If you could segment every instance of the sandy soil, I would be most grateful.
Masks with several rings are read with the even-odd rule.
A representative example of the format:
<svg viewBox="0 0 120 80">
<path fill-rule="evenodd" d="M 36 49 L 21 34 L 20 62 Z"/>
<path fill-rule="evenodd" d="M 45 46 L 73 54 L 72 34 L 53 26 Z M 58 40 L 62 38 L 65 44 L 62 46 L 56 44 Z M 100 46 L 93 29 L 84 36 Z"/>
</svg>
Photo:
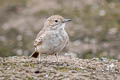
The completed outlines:
<svg viewBox="0 0 120 80">
<path fill-rule="evenodd" d="M 72 59 L 67 57 L 59 56 L 59 60 L 58 62 L 55 56 L 50 56 L 46 58 L 42 57 L 41 61 L 42 62 L 38 64 L 38 59 L 26 57 L 22 56 L 23 57 L 19 57 L 13 56 L 15 57 L 0 58 L 0 80 L 120 80 L 120 62 L 116 60 L 110 60 L 105 58 L 97 59 L 99 58 L 88 59 L 84 59 L 72 58 Z"/>
</svg>

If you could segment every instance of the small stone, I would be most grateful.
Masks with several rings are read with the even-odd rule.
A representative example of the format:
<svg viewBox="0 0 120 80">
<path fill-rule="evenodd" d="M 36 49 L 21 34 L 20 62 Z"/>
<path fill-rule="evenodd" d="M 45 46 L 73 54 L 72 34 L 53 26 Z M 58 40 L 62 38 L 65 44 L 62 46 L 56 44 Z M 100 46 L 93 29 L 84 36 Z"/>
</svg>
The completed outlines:
<svg viewBox="0 0 120 80">
<path fill-rule="evenodd" d="M 35 72 L 36 74 L 40 73 L 40 71 L 36 70 Z"/>
</svg>

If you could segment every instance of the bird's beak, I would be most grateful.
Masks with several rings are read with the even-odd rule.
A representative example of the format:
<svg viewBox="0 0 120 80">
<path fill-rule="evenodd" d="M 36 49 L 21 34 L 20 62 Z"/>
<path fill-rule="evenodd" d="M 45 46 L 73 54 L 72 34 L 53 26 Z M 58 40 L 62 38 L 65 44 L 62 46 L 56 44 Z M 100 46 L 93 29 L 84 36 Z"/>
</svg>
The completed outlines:
<svg viewBox="0 0 120 80">
<path fill-rule="evenodd" d="M 64 22 L 69 22 L 73 20 L 69 19 L 64 19 L 65 20 L 62 22 L 66 23 Z"/>
</svg>

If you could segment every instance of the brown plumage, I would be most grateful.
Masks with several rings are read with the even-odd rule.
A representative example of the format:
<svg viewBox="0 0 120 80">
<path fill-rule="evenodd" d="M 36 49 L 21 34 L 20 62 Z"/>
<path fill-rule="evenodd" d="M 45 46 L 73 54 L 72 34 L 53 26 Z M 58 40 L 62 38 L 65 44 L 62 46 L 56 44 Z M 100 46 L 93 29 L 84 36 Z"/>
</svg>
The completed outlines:
<svg viewBox="0 0 120 80">
<path fill-rule="evenodd" d="M 69 40 L 68 34 L 67 33 L 64 28 L 65 27 L 65 23 L 72 20 L 68 19 L 64 19 L 62 16 L 56 15 L 52 15 L 54 16 L 49 17 L 44 24 L 44 25 L 43 29 L 39 32 L 34 42 L 35 51 L 32 53 L 31 57 L 37 58 L 40 54 L 45 54 L 50 55 L 59 53 L 67 44 Z"/>
</svg>

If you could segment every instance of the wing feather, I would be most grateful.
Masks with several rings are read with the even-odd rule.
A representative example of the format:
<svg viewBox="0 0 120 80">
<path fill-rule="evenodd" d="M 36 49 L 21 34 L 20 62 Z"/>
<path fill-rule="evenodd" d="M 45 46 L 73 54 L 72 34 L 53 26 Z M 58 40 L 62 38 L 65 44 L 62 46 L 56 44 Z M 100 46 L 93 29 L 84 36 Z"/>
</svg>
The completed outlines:
<svg viewBox="0 0 120 80">
<path fill-rule="evenodd" d="M 43 36 L 42 36 L 45 31 L 43 30 L 41 30 L 37 35 L 37 36 L 34 42 L 34 47 L 35 47 L 41 44 L 43 40 Z"/>
</svg>

